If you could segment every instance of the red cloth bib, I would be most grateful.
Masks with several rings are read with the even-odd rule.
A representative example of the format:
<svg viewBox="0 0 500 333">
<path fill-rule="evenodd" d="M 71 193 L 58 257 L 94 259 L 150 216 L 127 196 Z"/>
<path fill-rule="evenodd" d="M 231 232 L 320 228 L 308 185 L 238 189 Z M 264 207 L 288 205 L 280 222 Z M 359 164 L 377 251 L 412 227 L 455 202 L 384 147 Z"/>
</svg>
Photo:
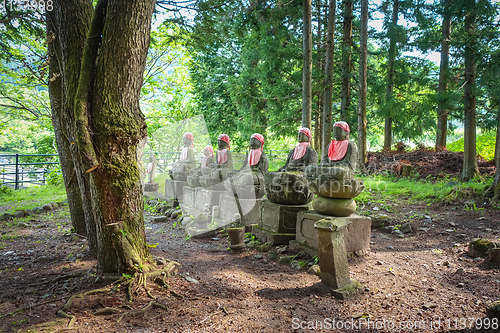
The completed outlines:
<svg viewBox="0 0 500 333">
<path fill-rule="evenodd" d="M 250 150 L 248 160 L 249 165 L 251 165 L 252 166 L 257 164 L 260 160 L 262 154 L 262 150 L 260 148 L 258 149 L 254 149 Z"/>
<path fill-rule="evenodd" d="M 189 147 L 183 147 L 181 153 L 181 158 L 182 160 L 186 160 L 188 156 L 188 153 Z"/>
<path fill-rule="evenodd" d="M 307 149 L 307 147 L 309 144 L 309 142 L 300 142 L 295 148 L 293 158 L 294 160 L 299 159 L 303 157 Z"/>
<path fill-rule="evenodd" d="M 344 140 L 340 141 L 332 140 L 329 146 L 328 151 L 328 156 L 331 161 L 338 161 L 342 159 L 346 155 L 348 144 L 348 140 Z"/>
<path fill-rule="evenodd" d="M 222 164 L 226 162 L 228 158 L 227 154 L 227 150 L 229 149 L 222 149 L 224 150 L 219 150 L 217 153 L 217 164 L 221 165 Z"/>
</svg>

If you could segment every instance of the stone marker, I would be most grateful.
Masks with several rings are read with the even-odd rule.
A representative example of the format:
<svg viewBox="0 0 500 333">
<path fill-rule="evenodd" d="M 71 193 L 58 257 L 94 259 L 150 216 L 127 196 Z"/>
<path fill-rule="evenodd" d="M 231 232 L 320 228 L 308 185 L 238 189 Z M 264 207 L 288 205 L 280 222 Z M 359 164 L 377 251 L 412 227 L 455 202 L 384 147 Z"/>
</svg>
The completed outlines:
<svg viewBox="0 0 500 333">
<path fill-rule="evenodd" d="M 332 294 L 337 298 L 342 299 L 346 299 L 354 295 L 361 286 L 359 282 L 355 280 L 351 280 L 349 274 L 349 267 L 344 239 L 344 230 L 352 223 L 345 219 L 339 218 L 328 217 L 316 222 L 313 226 L 317 229 L 318 235 L 318 250 L 320 266 L 321 271 L 320 275 L 322 282 L 334 288 Z"/>
</svg>

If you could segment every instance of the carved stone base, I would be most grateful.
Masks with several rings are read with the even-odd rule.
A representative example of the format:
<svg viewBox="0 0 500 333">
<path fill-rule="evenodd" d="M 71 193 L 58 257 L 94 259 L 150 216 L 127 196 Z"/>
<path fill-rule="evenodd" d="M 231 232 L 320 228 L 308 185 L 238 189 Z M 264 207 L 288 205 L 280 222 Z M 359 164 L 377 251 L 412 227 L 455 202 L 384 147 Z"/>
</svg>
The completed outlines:
<svg viewBox="0 0 500 333">
<path fill-rule="evenodd" d="M 225 194 L 227 191 L 219 191 L 211 190 L 203 188 L 197 188 L 195 201 L 194 202 L 194 207 L 198 210 L 204 212 L 208 206 L 211 215 L 213 206 L 218 206 L 219 204 L 221 195 Z"/>
<path fill-rule="evenodd" d="M 253 226 L 251 233 L 263 243 L 268 243 L 272 246 L 283 245 L 289 245 L 290 241 L 294 240 L 296 236 L 295 233 L 278 233 L 263 229 L 258 226 Z"/>
<path fill-rule="evenodd" d="M 290 233 L 294 234 L 296 230 L 297 212 L 310 210 L 310 204 L 300 205 L 282 205 L 273 203 L 268 200 L 262 200 L 260 204 L 261 218 L 259 222 L 259 227 L 276 233 Z"/>
<path fill-rule="evenodd" d="M 295 241 L 291 241 L 290 244 L 291 248 L 300 248 L 301 251 L 308 253 L 314 256 L 318 254 L 318 236 L 317 231 L 314 227 L 315 222 L 329 216 L 320 214 L 314 211 L 302 211 L 297 214 L 296 235 Z M 351 223 L 344 232 L 344 239 L 348 255 L 356 255 L 360 256 L 366 254 L 370 247 L 371 227 L 371 219 L 368 217 L 352 214 L 352 215 L 342 218 L 351 221 Z"/>
<path fill-rule="evenodd" d="M 159 184 L 157 183 L 147 183 L 145 184 L 144 185 L 144 192 L 156 192 L 159 188 Z"/>
<path fill-rule="evenodd" d="M 183 199 L 183 190 L 184 186 L 188 186 L 188 183 L 185 181 L 180 181 L 168 179 L 166 179 L 165 184 L 165 197 L 168 199 L 182 203 Z"/>
<path fill-rule="evenodd" d="M 240 199 L 230 196 L 226 192 L 226 194 L 220 196 L 219 207 L 219 218 L 223 220 L 227 224 L 235 222 L 235 214 L 241 214 L 241 219 L 241 224 L 246 225 L 255 224 L 259 223 L 260 219 L 260 202 L 264 199 Z M 241 207 L 241 213 L 240 212 L 237 205 L 237 200 Z"/>
</svg>

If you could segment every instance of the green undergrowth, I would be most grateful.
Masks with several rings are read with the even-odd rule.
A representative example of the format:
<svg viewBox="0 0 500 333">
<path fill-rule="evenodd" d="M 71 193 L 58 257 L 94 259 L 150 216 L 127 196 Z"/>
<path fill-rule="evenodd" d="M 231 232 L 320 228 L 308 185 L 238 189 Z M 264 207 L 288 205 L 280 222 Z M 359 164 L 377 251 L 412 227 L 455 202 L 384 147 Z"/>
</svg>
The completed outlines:
<svg viewBox="0 0 500 333">
<path fill-rule="evenodd" d="M 491 183 L 491 179 L 475 179 L 469 182 L 460 183 L 455 179 L 447 179 L 439 180 L 408 178 L 399 178 L 394 176 L 380 175 L 372 175 L 370 176 L 360 176 L 359 178 L 363 179 L 365 184 L 365 190 L 356 198 L 356 202 L 363 204 L 370 202 L 383 204 L 387 201 L 396 202 L 421 203 L 452 203 L 458 199 L 466 199 L 482 193 L 487 185 Z"/>
<path fill-rule="evenodd" d="M 67 199 L 65 188 L 61 185 L 45 185 L 43 186 L 34 186 L 18 190 L 8 190 L 0 192 L 0 213 L 7 212 L 12 213 L 18 210 L 33 209 L 34 207 L 41 206 L 46 203 L 63 201 Z"/>
<path fill-rule="evenodd" d="M 493 130 L 489 132 L 485 132 L 483 135 L 478 135 L 476 139 L 476 147 L 477 153 L 481 156 L 486 160 L 491 161 L 494 159 L 495 146 L 496 138 L 496 134 Z M 462 138 L 451 143 L 447 144 L 447 150 L 455 152 L 464 152 L 464 139 Z"/>
</svg>

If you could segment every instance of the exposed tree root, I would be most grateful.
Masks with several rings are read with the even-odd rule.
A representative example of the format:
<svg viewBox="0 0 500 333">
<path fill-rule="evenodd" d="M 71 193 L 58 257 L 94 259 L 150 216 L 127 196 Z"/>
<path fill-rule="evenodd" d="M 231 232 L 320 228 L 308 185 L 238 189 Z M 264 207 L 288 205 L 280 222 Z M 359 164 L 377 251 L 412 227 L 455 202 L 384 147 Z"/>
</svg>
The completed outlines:
<svg viewBox="0 0 500 333">
<path fill-rule="evenodd" d="M 86 296 L 94 295 L 100 293 L 107 293 L 111 291 L 116 291 L 123 286 L 127 287 L 127 298 L 131 303 L 133 300 L 133 294 L 138 295 L 140 290 L 144 289 L 149 298 L 156 299 L 147 286 L 147 278 L 160 279 L 164 286 L 169 287 L 165 280 L 175 269 L 180 264 L 170 260 L 167 265 L 159 269 L 147 272 L 135 272 L 130 276 L 116 277 L 113 288 L 96 289 L 81 293 L 71 296 L 65 304 L 57 313 L 58 317 L 71 319 L 65 329 L 71 329 L 76 320 L 76 317 L 67 313 L 70 308 L 75 297 L 83 298 Z M 151 301 L 147 306 L 140 310 L 125 312 L 119 317 L 118 322 L 128 315 L 133 316 L 144 314 L 153 307 L 160 308 L 167 310 L 166 306 L 155 301 Z M 94 315 L 107 315 L 121 313 L 122 310 L 111 307 L 107 307 L 103 304 L 104 308 L 95 311 Z M 49 282 L 54 282 L 72 277 L 88 275 L 83 272 L 72 274 L 64 276 L 58 277 Z M 133 309 L 129 306 L 121 306 L 124 308 Z M 174 294 L 183 297 L 176 293 Z"/>
<path fill-rule="evenodd" d="M 126 316 L 130 316 L 135 317 L 141 315 L 143 315 L 152 308 L 160 308 L 166 311 L 167 311 L 167 307 L 164 305 L 155 301 L 151 301 L 149 304 L 142 309 L 137 310 L 129 312 L 123 314 L 118 318 L 117 323 L 118 323 L 123 320 Z"/>
<path fill-rule="evenodd" d="M 0 319 L 7 316 L 8 315 L 12 315 L 12 316 L 17 313 L 20 312 L 35 308 L 39 306 L 60 301 L 64 299 L 65 299 L 65 297 L 61 297 L 61 298 L 55 300 L 53 299 L 42 302 L 35 304 L 31 305 L 31 304 L 20 308 L 8 314 L 0 315 Z"/>
</svg>

